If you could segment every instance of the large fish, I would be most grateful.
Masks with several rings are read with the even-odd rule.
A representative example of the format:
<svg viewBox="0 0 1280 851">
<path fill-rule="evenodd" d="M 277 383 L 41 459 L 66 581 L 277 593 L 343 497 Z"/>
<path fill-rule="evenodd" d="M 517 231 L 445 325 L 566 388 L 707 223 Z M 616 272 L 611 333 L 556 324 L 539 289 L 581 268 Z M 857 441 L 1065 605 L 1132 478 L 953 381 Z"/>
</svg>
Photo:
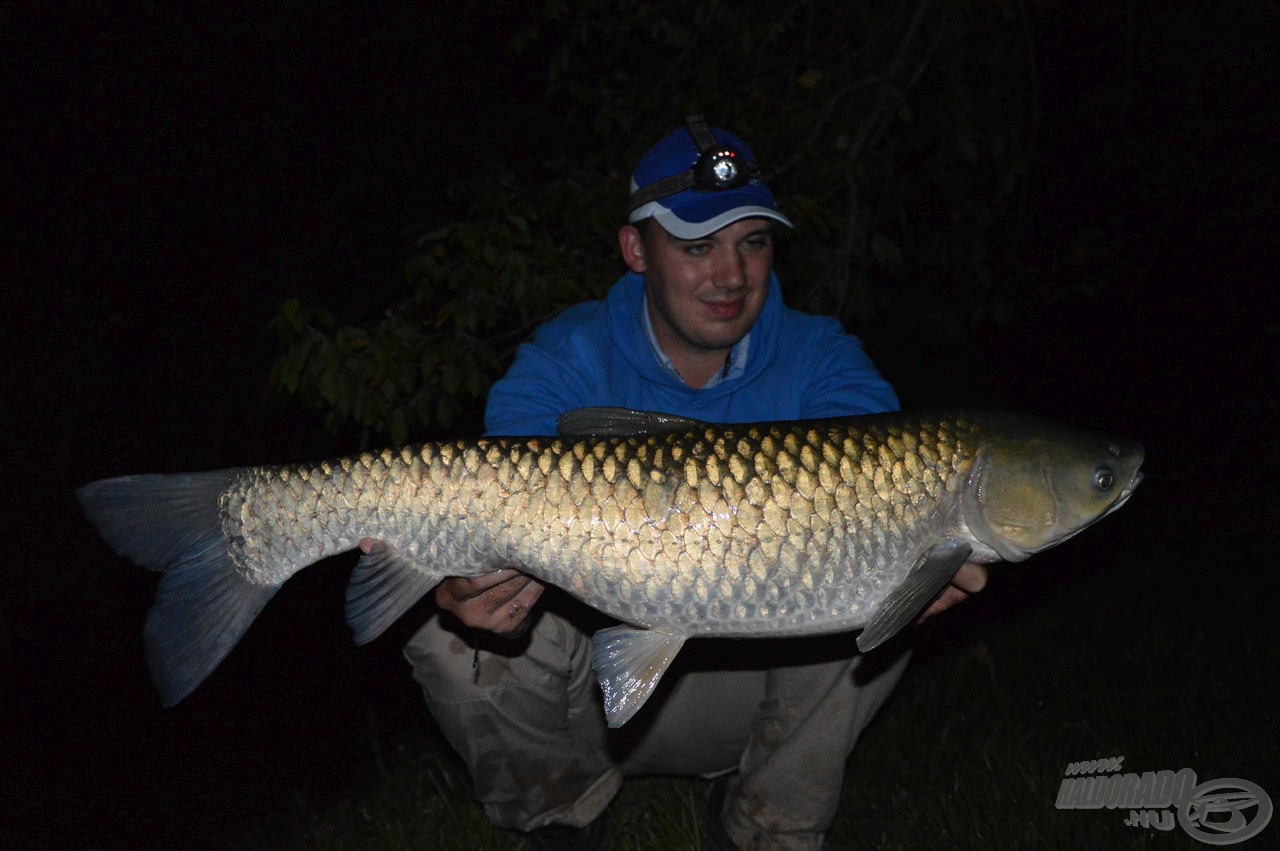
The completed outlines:
<svg viewBox="0 0 1280 851">
<path fill-rule="evenodd" d="M 618 409 L 582 409 L 561 418 L 561 437 L 491 438 L 430 443 L 308 465 L 242 468 L 194 474 L 130 476 L 93 482 L 77 492 L 88 515 L 117 552 L 148 568 L 164 571 L 144 632 L 152 676 L 166 706 L 183 699 L 220 663 L 272 595 L 298 570 L 369 538 L 377 542 L 355 567 L 345 609 L 358 643 L 371 641 L 445 576 L 472 576 L 512 564 L 624 622 L 596 634 L 594 659 L 611 727 L 625 723 L 644 702 L 686 639 L 697 636 L 788 636 L 863 630 L 856 644 L 867 651 L 912 622 L 964 562 L 1018 561 L 1067 539 L 1123 505 L 1140 481 L 1143 450 L 1139 444 L 1021 416 L 983 413 L 887 414 L 812 422 L 722 425 Z"/>
</svg>

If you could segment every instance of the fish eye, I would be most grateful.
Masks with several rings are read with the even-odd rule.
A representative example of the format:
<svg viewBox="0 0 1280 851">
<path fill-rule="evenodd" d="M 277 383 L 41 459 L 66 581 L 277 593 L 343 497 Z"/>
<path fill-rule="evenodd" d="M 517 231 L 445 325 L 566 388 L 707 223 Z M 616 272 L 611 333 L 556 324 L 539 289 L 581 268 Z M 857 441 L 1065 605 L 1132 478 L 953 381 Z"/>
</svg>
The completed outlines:
<svg viewBox="0 0 1280 851">
<path fill-rule="evenodd" d="M 1104 491 L 1108 490 L 1114 485 L 1115 479 L 1114 472 L 1108 467 L 1099 467 L 1095 472 L 1094 484 L 1097 488 Z"/>
</svg>

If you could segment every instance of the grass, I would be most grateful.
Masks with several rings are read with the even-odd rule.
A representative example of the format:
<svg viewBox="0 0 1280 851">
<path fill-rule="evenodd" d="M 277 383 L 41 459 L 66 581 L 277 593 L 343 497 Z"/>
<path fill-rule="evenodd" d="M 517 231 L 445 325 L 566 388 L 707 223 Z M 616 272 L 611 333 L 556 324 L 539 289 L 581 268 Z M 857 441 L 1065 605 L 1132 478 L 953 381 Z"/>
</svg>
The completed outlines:
<svg viewBox="0 0 1280 851">
<path fill-rule="evenodd" d="M 336 806 L 319 808 L 300 798 L 293 809 L 278 825 L 250 830 L 236 846 L 241 848 L 310 851 L 346 851 L 350 849 L 521 849 L 526 843 L 521 835 L 493 827 L 470 796 L 468 779 L 460 761 L 450 754 L 416 754 L 407 747 L 398 748 L 377 785 L 360 794 L 343 800 Z M 707 831 L 703 818 L 707 784 L 701 780 L 677 778 L 641 778 L 628 782 L 610 807 L 612 847 L 618 851 L 641 851 L 645 849 L 699 849 Z"/>
</svg>

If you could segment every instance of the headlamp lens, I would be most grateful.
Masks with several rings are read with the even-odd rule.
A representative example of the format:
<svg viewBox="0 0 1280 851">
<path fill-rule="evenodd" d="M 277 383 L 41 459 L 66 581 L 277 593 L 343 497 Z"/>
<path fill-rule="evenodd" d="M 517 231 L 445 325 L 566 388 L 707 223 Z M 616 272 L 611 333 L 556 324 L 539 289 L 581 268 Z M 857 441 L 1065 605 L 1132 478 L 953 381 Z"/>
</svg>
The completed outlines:
<svg viewBox="0 0 1280 851">
<path fill-rule="evenodd" d="M 695 167 L 696 183 L 697 188 L 707 190 L 719 190 L 736 188 L 745 184 L 749 181 L 751 170 L 748 165 L 740 164 L 738 152 L 734 148 L 721 147 L 705 151 L 700 157 Z"/>
</svg>

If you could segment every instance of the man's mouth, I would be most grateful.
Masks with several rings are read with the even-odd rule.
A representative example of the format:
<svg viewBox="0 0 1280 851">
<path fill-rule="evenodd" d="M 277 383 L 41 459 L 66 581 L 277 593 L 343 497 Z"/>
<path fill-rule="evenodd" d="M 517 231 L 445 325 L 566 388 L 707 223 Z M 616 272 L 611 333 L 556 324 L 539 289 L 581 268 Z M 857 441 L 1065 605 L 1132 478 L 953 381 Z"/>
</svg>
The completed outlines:
<svg viewBox="0 0 1280 851">
<path fill-rule="evenodd" d="M 709 312 L 716 318 L 722 320 L 731 320 L 736 318 L 743 313 L 745 304 L 743 300 L 736 300 L 725 302 L 704 302 Z"/>
</svg>

